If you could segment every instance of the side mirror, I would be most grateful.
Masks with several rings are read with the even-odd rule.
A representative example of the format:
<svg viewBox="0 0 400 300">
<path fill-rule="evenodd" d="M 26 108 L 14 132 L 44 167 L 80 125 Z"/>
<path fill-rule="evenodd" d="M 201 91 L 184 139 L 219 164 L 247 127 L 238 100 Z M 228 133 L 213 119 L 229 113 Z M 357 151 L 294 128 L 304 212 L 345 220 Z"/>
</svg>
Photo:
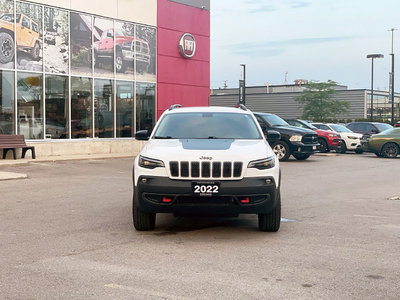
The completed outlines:
<svg viewBox="0 0 400 300">
<path fill-rule="evenodd" d="M 380 132 L 376 129 L 372 129 L 371 132 L 372 134 L 376 134 Z"/>
<path fill-rule="evenodd" d="M 135 133 L 135 139 L 138 140 L 148 140 L 149 138 L 149 134 L 148 130 L 140 130 Z"/>
<path fill-rule="evenodd" d="M 281 134 L 277 131 L 273 130 L 269 130 L 267 131 L 267 135 L 266 137 L 268 142 L 271 143 L 271 144 L 276 142 L 280 140 L 281 138 Z"/>
</svg>

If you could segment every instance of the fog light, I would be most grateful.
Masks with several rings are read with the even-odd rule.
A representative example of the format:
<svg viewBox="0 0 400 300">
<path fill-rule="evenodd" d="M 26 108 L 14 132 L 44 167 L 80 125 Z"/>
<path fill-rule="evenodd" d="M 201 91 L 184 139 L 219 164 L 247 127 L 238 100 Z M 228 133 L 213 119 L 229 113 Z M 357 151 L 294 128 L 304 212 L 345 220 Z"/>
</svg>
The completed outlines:
<svg viewBox="0 0 400 300">
<path fill-rule="evenodd" d="M 267 185 L 268 183 L 268 185 L 272 183 L 272 180 L 271 179 L 266 179 L 265 181 Z"/>
<path fill-rule="evenodd" d="M 142 178 L 141 181 L 143 183 L 147 183 L 147 178 Z"/>
</svg>

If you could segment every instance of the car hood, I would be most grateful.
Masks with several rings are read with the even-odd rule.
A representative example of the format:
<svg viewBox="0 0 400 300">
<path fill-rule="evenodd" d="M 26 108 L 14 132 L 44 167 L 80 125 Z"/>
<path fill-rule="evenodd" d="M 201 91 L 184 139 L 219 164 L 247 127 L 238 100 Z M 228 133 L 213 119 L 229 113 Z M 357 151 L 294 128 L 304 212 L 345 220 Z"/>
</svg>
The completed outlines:
<svg viewBox="0 0 400 300">
<path fill-rule="evenodd" d="M 313 130 L 303 128 L 292 126 L 273 126 L 273 130 L 275 130 L 281 133 L 293 135 L 295 134 L 302 135 L 302 136 L 308 134 L 315 134 L 317 133 Z"/>
<path fill-rule="evenodd" d="M 171 161 L 175 160 L 180 161 L 197 161 L 201 160 L 222 161 L 240 161 L 247 162 L 268 157 L 275 155 L 266 140 L 244 140 L 222 139 L 171 139 L 165 140 L 151 139 L 146 144 L 140 153 L 140 155 L 151 158 L 166 161 Z"/>
<path fill-rule="evenodd" d="M 347 137 L 351 136 L 356 137 L 361 139 L 363 135 L 358 133 L 352 132 L 339 132 L 341 133 L 337 133 L 342 137 Z"/>
</svg>

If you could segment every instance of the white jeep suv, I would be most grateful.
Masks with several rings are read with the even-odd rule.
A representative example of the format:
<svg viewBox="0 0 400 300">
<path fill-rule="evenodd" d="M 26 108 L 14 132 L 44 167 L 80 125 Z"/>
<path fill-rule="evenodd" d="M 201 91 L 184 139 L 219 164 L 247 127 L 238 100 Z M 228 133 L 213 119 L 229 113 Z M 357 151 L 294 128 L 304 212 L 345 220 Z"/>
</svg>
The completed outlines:
<svg viewBox="0 0 400 300">
<path fill-rule="evenodd" d="M 154 230 L 156 213 L 171 213 L 175 215 L 212 214 L 221 215 L 258 214 L 258 222 L 260 231 L 277 232 L 280 226 L 281 211 L 280 188 L 281 179 L 279 161 L 269 145 L 254 115 L 242 105 L 238 108 L 218 107 L 199 107 L 183 108 L 179 105 L 172 105 L 161 117 L 150 136 L 148 131 L 138 131 L 135 136 L 137 140 L 148 140 L 134 161 L 133 174 L 133 223 L 136 230 Z M 280 138 L 280 133 L 271 130 L 266 137 L 273 142 Z"/>
</svg>

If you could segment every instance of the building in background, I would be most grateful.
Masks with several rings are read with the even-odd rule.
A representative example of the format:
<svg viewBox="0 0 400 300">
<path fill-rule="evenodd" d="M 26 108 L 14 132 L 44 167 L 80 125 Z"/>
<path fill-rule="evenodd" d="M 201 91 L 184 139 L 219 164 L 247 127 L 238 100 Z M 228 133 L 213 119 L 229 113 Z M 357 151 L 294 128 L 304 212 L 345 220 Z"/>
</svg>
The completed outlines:
<svg viewBox="0 0 400 300">
<path fill-rule="evenodd" d="M 300 104 L 294 100 L 305 88 L 301 81 L 299 83 L 283 85 L 271 85 L 246 87 L 246 106 L 253 111 L 274 113 L 284 118 L 301 118 L 303 110 Z M 337 92 L 333 97 L 334 100 L 347 101 L 351 104 L 347 113 L 342 115 L 338 115 L 336 119 L 342 119 L 351 120 L 367 118 L 370 116 L 370 105 L 371 101 L 370 90 L 366 89 L 348 89 L 347 86 L 339 85 L 335 87 Z M 238 103 L 239 96 L 237 88 L 228 88 L 226 89 L 215 89 L 211 90 L 210 105 L 215 106 L 232 106 Z M 375 119 L 391 119 L 391 104 L 388 91 L 374 91 L 374 99 L 373 114 Z M 400 120 L 400 94 L 395 93 L 395 120 Z"/>
<path fill-rule="evenodd" d="M 23 134 L 29 142 L 48 144 L 55 141 L 80 141 L 119 140 L 133 137 L 136 131 L 153 127 L 157 117 L 172 104 L 179 103 L 186 106 L 195 105 L 209 105 L 210 62 L 210 0 L 117 0 L 113 1 L 103 0 L 90 1 L 72 0 L 37 0 L 33 1 L 0 0 L 0 134 Z"/>
</svg>

